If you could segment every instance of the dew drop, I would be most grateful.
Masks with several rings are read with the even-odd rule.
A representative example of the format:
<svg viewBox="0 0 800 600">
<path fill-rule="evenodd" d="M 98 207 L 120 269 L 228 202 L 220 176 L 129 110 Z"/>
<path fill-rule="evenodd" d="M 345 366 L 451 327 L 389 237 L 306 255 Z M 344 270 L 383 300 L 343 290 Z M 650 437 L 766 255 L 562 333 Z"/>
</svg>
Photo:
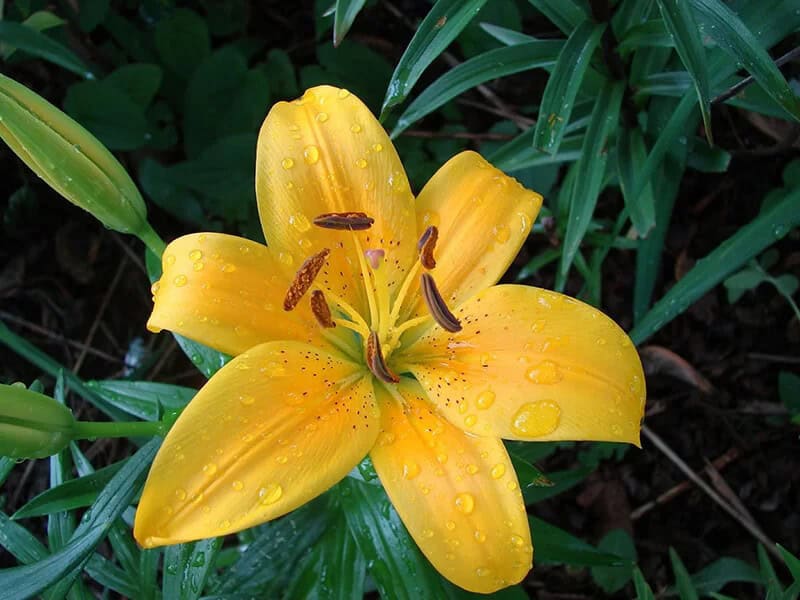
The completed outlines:
<svg viewBox="0 0 800 600">
<path fill-rule="evenodd" d="M 414 460 L 410 460 L 403 463 L 403 478 L 407 480 L 411 480 L 418 476 L 420 472 L 420 467 Z"/>
<path fill-rule="evenodd" d="M 460 493 L 455 497 L 454 502 L 457 509 L 464 514 L 471 514 L 475 507 L 475 502 L 474 498 L 471 494 L 467 493 Z"/>
<path fill-rule="evenodd" d="M 379 143 L 377 143 L 372 146 L 374 152 L 379 153 L 383 151 L 383 145 Z"/>
<path fill-rule="evenodd" d="M 498 479 L 502 477 L 506 472 L 506 468 L 504 464 L 498 463 L 493 466 L 490 472 L 493 479 Z"/>
<path fill-rule="evenodd" d="M 234 480 L 231 485 L 232 488 L 236 491 L 242 491 L 244 488 L 244 483 L 240 480 Z"/>
<path fill-rule="evenodd" d="M 170 266 L 174 265 L 176 261 L 176 257 L 171 254 L 169 254 L 165 256 L 164 261 L 165 265 Z"/>
<path fill-rule="evenodd" d="M 473 475 L 477 473 L 479 469 L 480 468 L 476 465 L 471 463 L 467 465 L 465 469 L 468 474 Z"/>
<path fill-rule="evenodd" d="M 227 263 L 222 266 L 221 270 L 225 273 L 230 273 L 234 272 L 238 269 L 237 268 L 234 264 L 230 263 Z"/>
<path fill-rule="evenodd" d="M 151 292 L 154 296 L 155 295 L 157 294 L 160 288 L 160 281 L 155 281 L 151 286 Z"/>
<path fill-rule="evenodd" d="M 515 547 L 520 548 L 525 544 L 524 539 L 520 536 L 515 534 L 510 537 L 511 544 Z"/>
<path fill-rule="evenodd" d="M 556 402 L 549 400 L 541 400 L 522 405 L 512 418 L 511 428 L 518 435 L 525 438 L 533 438 L 542 436 L 550 433 L 558 427 L 560 420 L 561 410 L 559 406 Z"/>
<path fill-rule="evenodd" d="M 283 264 L 287 266 L 291 266 L 294 262 L 294 258 L 293 258 L 292 254 L 285 252 L 280 252 L 278 256 L 279 261 Z"/>
<path fill-rule="evenodd" d="M 513 491 L 517 489 L 518 485 L 516 481 L 512 480 L 506 483 L 506 487 L 511 491 Z"/>
<path fill-rule="evenodd" d="M 543 331 L 546 325 L 546 321 L 543 319 L 537 319 L 531 324 L 530 329 L 531 332 L 536 333 Z"/>
<path fill-rule="evenodd" d="M 294 161 L 292 158 L 286 157 L 281 161 L 281 165 L 284 170 L 288 170 L 292 169 L 294 165 Z"/>
<path fill-rule="evenodd" d="M 328 121 L 329 117 L 328 113 L 323 112 L 319 112 L 315 117 L 318 122 L 323 123 Z"/>
<path fill-rule="evenodd" d="M 175 493 L 176 498 L 180 501 L 184 501 L 185 500 L 187 496 L 187 492 L 183 489 L 181 488 L 177 488 L 174 493 Z"/>
<path fill-rule="evenodd" d="M 478 408 L 483 410 L 487 409 L 492 406 L 496 398 L 496 394 L 490 390 L 486 390 L 479 394 L 476 400 L 476 404 Z"/>
<path fill-rule="evenodd" d="M 492 570 L 487 567 L 478 567 L 475 571 L 476 575 L 480 577 L 486 577 L 490 575 Z"/>
<path fill-rule="evenodd" d="M 361 169 L 365 169 L 367 166 L 367 161 L 363 158 L 358 158 L 355 163 L 357 167 Z"/>
<path fill-rule="evenodd" d="M 354 123 L 350 128 L 351 132 L 355 133 L 359 133 L 363 130 L 362 129 L 361 125 Z"/>
<path fill-rule="evenodd" d="M 447 521 L 445 525 L 446 527 L 449 531 L 453 531 L 456 527 L 456 523 L 454 521 L 450 520 L 448 521 Z"/>
<path fill-rule="evenodd" d="M 289 223 L 296 229 L 301 232 L 305 232 L 309 230 L 311 226 L 310 222 L 306 215 L 302 213 L 297 213 L 289 217 Z"/>
<path fill-rule="evenodd" d="M 286 464 L 288 461 L 288 457 L 285 455 L 280 455 L 276 457 L 276 461 L 280 464 Z"/>
<path fill-rule="evenodd" d="M 476 529 L 473 534 L 474 539 L 478 542 L 481 543 L 485 542 L 486 538 L 486 534 L 483 531 Z"/>
<path fill-rule="evenodd" d="M 203 470 L 204 474 L 208 476 L 212 476 L 215 475 L 218 469 L 216 464 L 212 462 L 207 464 L 203 466 Z"/>
<path fill-rule="evenodd" d="M 498 243 L 503 244 L 507 242 L 510 238 L 510 232 L 509 227 L 503 224 L 499 224 L 493 228 L 493 234 L 495 239 Z"/>
<path fill-rule="evenodd" d="M 347 98 L 350 94 L 350 92 L 346 89 L 339 89 L 337 95 L 339 99 L 343 99 Z"/>
<path fill-rule="evenodd" d="M 476 424 L 477 420 L 477 416 L 473 414 L 474 415 L 469 415 L 465 417 L 464 422 L 465 426 L 469 427 L 473 427 Z"/>
<path fill-rule="evenodd" d="M 201 261 L 195 261 L 192 266 L 194 271 L 199 271 L 203 270 L 205 264 Z"/>
<path fill-rule="evenodd" d="M 196 261 L 201 259 L 203 255 L 202 251 L 198 250 L 199 249 L 194 249 L 189 253 L 189 257 L 192 261 Z"/>
<path fill-rule="evenodd" d="M 438 213 L 431 211 L 425 211 L 422 216 L 422 220 L 423 230 L 429 226 L 434 226 L 438 227 L 440 223 L 440 217 Z"/>
<path fill-rule="evenodd" d="M 422 532 L 422 536 L 427 539 L 434 537 L 434 531 L 430 529 L 424 529 Z"/>
<path fill-rule="evenodd" d="M 188 281 L 187 277 L 185 275 L 181 274 L 181 275 L 176 276 L 173 281 L 174 285 L 177 287 L 182 287 L 186 285 Z"/>
<path fill-rule="evenodd" d="M 309 145 L 304 149 L 303 153 L 304 159 L 307 164 L 313 164 L 317 163 L 320 157 L 320 153 L 318 148 L 314 145 Z"/>
<path fill-rule="evenodd" d="M 396 439 L 395 434 L 390 432 L 381 432 L 378 438 L 377 443 L 381 446 L 388 446 L 394 443 Z"/>
<path fill-rule="evenodd" d="M 262 505 L 270 505 L 275 503 L 282 497 L 283 490 L 280 484 L 270 484 L 259 489 L 258 494 L 259 500 Z"/>
<path fill-rule="evenodd" d="M 553 361 L 543 361 L 542 362 L 528 370 L 526 374 L 527 378 L 532 382 L 538 384 L 556 384 L 564 378 L 558 367 Z"/>
<path fill-rule="evenodd" d="M 254 404 L 255 400 L 255 397 L 251 395 L 240 395 L 239 398 L 240 403 L 246 406 Z"/>
</svg>

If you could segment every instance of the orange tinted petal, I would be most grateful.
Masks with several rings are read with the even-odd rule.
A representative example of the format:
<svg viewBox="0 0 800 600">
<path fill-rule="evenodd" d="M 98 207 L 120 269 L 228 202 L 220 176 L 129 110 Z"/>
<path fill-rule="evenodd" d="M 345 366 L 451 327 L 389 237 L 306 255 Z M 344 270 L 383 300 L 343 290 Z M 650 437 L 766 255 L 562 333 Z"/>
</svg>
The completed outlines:
<svg viewBox="0 0 800 600">
<path fill-rule="evenodd" d="M 531 567 L 532 549 L 526 513 L 516 475 L 503 444 L 498 439 L 474 437 L 466 434 L 437 415 L 424 397 L 424 392 L 416 382 L 405 378 L 397 388 L 406 407 L 379 390 L 382 432 L 370 455 L 387 493 L 413 538 L 426 556 L 441 574 L 460 587 L 475 592 L 488 593 L 520 581 Z"/>
<path fill-rule="evenodd" d="M 426 185 L 417 199 L 417 225 L 420 232 L 432 225 L 439 227 L 439 238 L 435 253 L 436 267 L 431 272 L 443 297 L 452 306 L 457 305 L 481 290 L 497 282 L 514 259 L 526 238 L 542 204 L 542 196 L 524 188 L 514 179 L 495 168 L 475 152 L 468 151 L 458 154 L 441 167 Z M 425 309 L 416 297 L 415 313 L 422 313 Z"/>
<path fill-rule="evenodd" d="M 490 288 L 467 301 L 455 311 L 464 328 L 454 335 L 434 327 L 400 358 L 426 389 L 430 398 L 450 421 L 468 432 L 519 440 L 597 440 L 639 443 L 639 431 L 645 403 L 645 380 L 637 351 L 625 333 L 603 313 L 568 296 L 532 287 L 505 285 Z"/>
<path fill-rule="evenodd" d="M 134 531 L 137 541 L 148 547 L 200 539 L 235 532 L 281 516 L 319 495 L 347 474 L 373 445 L 380 427 L 371 382 L 357 366 L 307 345 L 294 342 L 269 342 L 245 352 L 221 369 L 198 393 L 169 432 L 153 464 L 137 511 Z"/>
<path fill-rule="evenodd" d="M 293 272 L 306 257 L 325 248 L 330 248 L 329 265 L 320 276 L 330 289 L 364 312 L 366 306 L 358 260 L 350 232 L 323 229 L 312 225 L 314 217 L 333 212 L 363 212 L 376 220 L 370 230 L 356 233 L 364 249 L 381 248 L 387 252 L 387 279 L 392 292 L 401 284 L 405 273 L 413 263 L 416 239 L 416 230 L 413 196 L 400 160 L 385 131 L 368 109 L 357 97 L 347 91 L 327 86 L 321 86 L 308 90 L 299 101 L 277 103 L 270 111 L 260 131 L 257 153 L 256 183 L 259 211 L 267 242 L 274 249 L 287 270 Z"/>
<path fill-rule="evenodd" d="M 180 237 L 169 244 L 162 257 L 163 275 L 154 288 L 155 305 L 147 327 L 153 331 L 170 330 L 234 356 L 265 341 L 289 339 L 318 342 L 319 331 L 307 301 L 289 314 L 282 309 L 283 298 L 290 283 L 278 267 L 272 252 L 266 246 L 238 237 L 214 233 L 202 233 Z"/>
</svg>

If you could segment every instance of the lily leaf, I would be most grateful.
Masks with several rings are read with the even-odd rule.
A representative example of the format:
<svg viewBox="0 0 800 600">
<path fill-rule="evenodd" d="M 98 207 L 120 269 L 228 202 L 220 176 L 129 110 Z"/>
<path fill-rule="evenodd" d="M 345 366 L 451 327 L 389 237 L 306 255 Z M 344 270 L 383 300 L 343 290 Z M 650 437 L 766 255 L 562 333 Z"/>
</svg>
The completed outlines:
<svg viewBox="0 0 800 600">
<path fill-rule="evenodd" d="M 351 27 L 356 17 L 365 5 L 366 0 L 337 0 L 335 9 L 334 18 L 333 45 L 338 47 Z"/>
</svg>

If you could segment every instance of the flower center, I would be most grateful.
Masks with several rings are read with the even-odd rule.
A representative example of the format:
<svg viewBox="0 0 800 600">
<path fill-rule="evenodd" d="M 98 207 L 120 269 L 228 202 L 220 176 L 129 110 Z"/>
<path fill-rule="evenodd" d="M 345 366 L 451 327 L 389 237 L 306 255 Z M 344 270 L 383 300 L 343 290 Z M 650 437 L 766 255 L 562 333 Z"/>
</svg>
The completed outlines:
<svg viewBox="0 0 800 600">
<path fill-rule="evenodd" d="M 386 272 L 386 252 L 381 248 L 363 248 L 355 232 L 369 229 L 375 221 L 362 212 L 326 213 L 315 218 L 313 222 L 317 227 L 350 232 L 357 255 L 369 311 L 368 319 L 343 299 L 328 289 L 323 289 L 315 284 L 315 278 L 324 266 L 331 251 L 327 248 L 307 258 L 297 272 L 284 300 L 284 310 L 292 311 L 310 289 L 310 301 L 312 312 L 324 335 L 333 345 L 354 358 L 344 339 L 332 331 L 338 326 L 352 331 L 359 337 L 362 347 L 361 358 L 376 378 L 386 383 L 397 383 L 400 379 L 387 362 L 393 351 L 402 345 L 401 338 L 406 332 L 433 319 L 440 326 L 451 333 L 461 330 L 460 323 L 450 310 L 438 289 L 432 273 L 424 272 L 419 276 L 419 288 L 428 310 L 427 314 L 401 321 L 401 313 L 404 301 L 409 294 L 420 270 L 431 271 L 436 265 L 434 254 L 439 232 L 435 226 L 428 227 L 417 242 L 417 261 L 408 272 L 395 297 L 391 298 Z"/>
</svg>

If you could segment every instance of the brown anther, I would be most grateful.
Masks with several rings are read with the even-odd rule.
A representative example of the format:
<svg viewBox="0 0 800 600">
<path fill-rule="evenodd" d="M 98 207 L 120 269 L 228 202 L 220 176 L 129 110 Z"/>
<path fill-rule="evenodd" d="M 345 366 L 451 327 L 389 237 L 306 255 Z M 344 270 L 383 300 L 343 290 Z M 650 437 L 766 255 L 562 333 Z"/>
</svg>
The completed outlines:
<svg viewBox="0 0 800 600">
<path fill-rule="evenodd" d="M 388 368 L 382 353 L 379 339 L 377 333 L 372 331 L 367 339 L 366 356 L 366 361 L 369 368 L 374 375 L 383 382 L 390 383 L 395 383 L 399 382 L 400 378 Z"/>
<path fill-rule="evenodd" d="M 338 230 L 350 230 L 357 231 L 369 229 L 374 224 L 374 219 L 361 212 L 345 212 L 341 213 L 330 213 L 322 214 L 314 218 L 313 223 L 317 226 L 322 228 Z"/>
<path fill-rule="evenodd" d="M 417 246 L 421 264 L 428 270 L 435 268 L 436 262 L 433 254 L 438 240 L 438 228 L 435 226 L 429 226 L 422 235 L 419 240 Z"/>
<path fill-rule="evenodd" d="M 421 277 L 421 285 L 424 299 L 433 318 L 444 329 L 452 333 L 460 331 L 462 328 L 460 322 L 453 314 L 447 306 L 438 289 L 432 276 L 427 273 L 423 273 Z"/>
<path fill-rule="evenodd" d="M 332 328 L 336 327 L 336 323 L 333 321 L 330 308 L 325 298 L 324 293 L 320 290 L 312 290 L 310 299 L 312 312 L 320 326 L 324 328 Z"/>
<path fill-rule="evenodd" d="M 314 255 L 306 259 L 297 272 L 286 294 L 283 305 L 284 311 L 290 311 L 295 308 L 303 296 L 311 286 L 315 278 L 324 265 L 330 250 L 326 248 Z"/>
</svg>

